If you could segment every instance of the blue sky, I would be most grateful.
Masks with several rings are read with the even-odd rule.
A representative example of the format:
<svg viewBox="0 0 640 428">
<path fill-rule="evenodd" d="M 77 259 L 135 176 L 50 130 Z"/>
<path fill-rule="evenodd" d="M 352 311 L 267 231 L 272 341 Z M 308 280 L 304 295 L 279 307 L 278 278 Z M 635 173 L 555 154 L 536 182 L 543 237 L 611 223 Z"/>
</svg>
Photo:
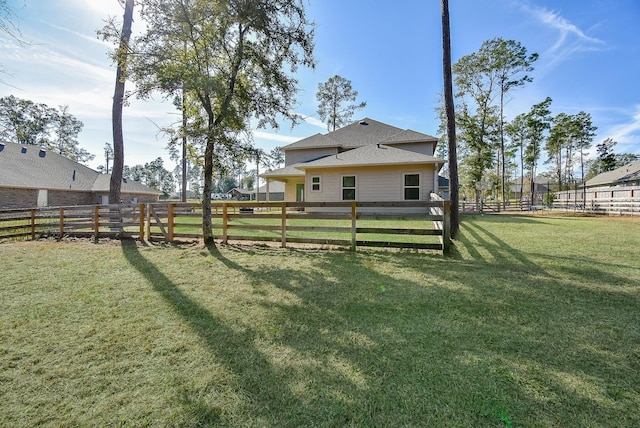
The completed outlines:
<svg viewBox="0 0 640 428">
<path fill-rule="evenodd" d="M 531 52 L 541 55 L 532 74 L 533 82 L 513 92 L 505 110 L 508 120 L 549 96 L 553 99 L 552 112 L 574 114 L 582 110 L 590 113 L 598 130 L 594 145 L 609 137 L 617 141 L 616 151 L 640 154 L 640 32 L 640 2 L 633 0 L 450 0 L 453 61 L 478 49 L 483 41 L 496 37 L 517 40 Z M 349 79 L 367 106 L 353 118 L 369 117 L 398 127 L 436 135 L 439 123 L 435 112 L 442 88 L 440 1 L 398 0 L 393 2 L 366 0 L 305 0 L 310 18 L 317 23 L 316 46 L 317 69 L 299 71 L 300 91 L 296 111 L 309 119 L 294 128 L 284 121 L 279 131 L 255 130 L 255 144 L 268 150 L 326 130 L 317 117 L 315 96 L 318 84 L 337 74 Z M 84 122 L 85 126 L 79 137 L 80 145 L 97 156 L 90 165 L 96 167 L 104 161 L 103 146 L 112 139 L 110 113 L 115 71 L 107 55 L 109 46 L 97 39 L 96 31 L 108 15 L 122 16 L 122 10 L 117 0 L 8 0 L 17 12 L 23 37 L 28 43 L 20 44 L 1 34 L 2 53 L 0 62 L 8 74 L 0 75 L 0 96 L 13 95 L 54 106 L 68 105 L 71 113 Z M 174 166 L 165 150 L 166 142 L 157 129 L 179 119 L 173 107 L 159 98 L 154 102 L 133 101 L 124 111 L 125 143 L 125 163 L 131 165 L 149 162 L 162 155 L 169 170 Z M 134 32 L 142 23 L 134 22 Z"/>
</svg>

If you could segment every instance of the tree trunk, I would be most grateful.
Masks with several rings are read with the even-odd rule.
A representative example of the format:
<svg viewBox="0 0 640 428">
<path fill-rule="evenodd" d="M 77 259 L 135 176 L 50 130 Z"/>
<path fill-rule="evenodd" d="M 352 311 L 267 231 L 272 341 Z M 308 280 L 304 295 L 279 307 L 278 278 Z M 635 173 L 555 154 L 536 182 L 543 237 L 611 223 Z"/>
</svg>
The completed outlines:
<svg viewBox="0 0 640 428">
<path fill-rule="evenodd" d="M 456 138 L 455 115 L 451 66 L 450 27 L 448 0 L 441 0 L 441 6 L 442 12 L 443 56 L 444 93 L 447 122 L 449 176 L 449 184 L 451 208 L 450 217 L 450 235 L 454 240 L 458 234 L 459 226 L 459 194 Z"/>
<path fill-rule="evenodd" d="M 186 134 L 187 120 L 186 106 L 185 95 L 184 87 L 183 86 L 182 95 L 182 134 L 183 132 L 182 140 L 182 165 L 181 196 L 181 202 L 187 202 L 187 138 Z"/>
<path fill-rule="evenodd" d="M 504 99 L 504 87 L 501 88 L 500 103 L 500 138 L 501 136 L 500 145 L 500 150 L 501 172 L 501 195 L 503 210 L 506 210 L 507 202 L 505 196 L 505 179 L 506 173 L 505 152 L 504 129 L 504 119 L 503 115 Z"/>
<path fill-rule="evenodd" d="M 122 122 L 123 105 L 125 86 L 125 73 L 127 53 L 131 32 L 134 0 L 126 0 L 124 18 L 120 43 L 118 50 L 116 79 L 112 110 L 113 145 L 114 155 L 112 173 L 110 180 L 109 204 L 119 204 L 121 199 L 121 187 L 123 175 L 124 159 L 124 148 Z"/>
<path fill-rule="evenodd" d="M 204 178 L 202 209 L 203 209 L 202 217 L 203 237 L 205 246 L 215 246 L 212 222 L 212 217 L 211 200 L 213 177 L 214 138 L 209 130 L 205 151 Z"/>
<path fill-rule="evenodd" d="M 582 140 L 580 143 L 580 154 L 581 170 L 581 174 L 582 196 L 582 202 L 583 210 L 585 206 L 586 190 L 586 189 L 584 181 L 584 162 L 583 151 L 584 143 Z"/>
<path fill-rule="evenodd" d="M 521 173 L 520 182 L 520 195 L 519 206 L 521 210 L 522 208 L 522 203 L 524 195 L 524 176 L 525 172 L 524 167 L 524 144 L 521 140 L 520 145 L 520 162 L 521 170 L 520 168 Z"/>
</svg>

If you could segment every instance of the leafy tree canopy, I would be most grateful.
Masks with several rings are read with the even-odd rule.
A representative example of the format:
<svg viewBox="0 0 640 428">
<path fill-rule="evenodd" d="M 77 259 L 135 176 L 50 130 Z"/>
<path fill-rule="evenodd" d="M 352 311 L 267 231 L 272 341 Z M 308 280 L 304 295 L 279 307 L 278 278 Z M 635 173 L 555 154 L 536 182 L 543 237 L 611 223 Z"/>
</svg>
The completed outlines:
<svg viewBox="0 0 640 428">
<path fill-rule="evenodd" d="M 592 161 L 587 174 L 586 179 L 592 178 L 599 174 L 616 169 L 633 162 L 640 160 L 640 155 L 628 153 L 615 153 L 614 149 L 617 144 L 617 142 L 610 138 L 606 138 L 602 143 L 596 145 L 597 157 Z"/>
<path fill-rule="evenodd" d="M 10 96 L 0 98 L 0 140 L 21 144 L 41 146 L 80 163 L 86 163 L 96 157 L 78 145 L 77 137 L 83 127 L 83 123 L 73 116 L 69 111 L 68 106 L 62 106 L 55 108 L 28 100 L 20 99 L 10 94 Z"/>
<path fill-rule="evenodd" d="M 351 81 L 336 74 L 323 83 L 319 84 L 316 98 L 319 103 L 317 113 L 322 121 L 326 121 L 328 130 L 333 131 L 351 122 L 353 116 L 356 110 L 363 109 L 366 105 L 366 101 L 361 102 L 356 104 L 356 99 L 359 93 L 353 89 Z"/>
<path fill-rule="evenodd" d="M 185 90 L 195 101 L 202 116 L 204 149 L 202 153 L 204 174 L 203 203 L 203 236 L 206 244 L 213 244 L 210 203 L 215 165 L 220 150 L 234 151 L 238 141 L 237 134 L 249 129 L 249 119 L 255 118 L 259 127 L 269 125 L 277 129 L 279 116 L 295 121 L 298 117 L 293 111 L 298 82 L 293 76 L 299 66 L 314 66 L 313 49 L 313 24 L 307 20 L 303 0 L 228 0 L 224 1 L 186 0 L 139 0 L 140 12 L 145 24 L 145 32 L 131 43 L 131 53 L 128 57 L 127 75 L 134 80 L 140 97 L 148 97 L 156 90 L 172 98 Z M 112 25 L 102 30 L 105 37 L 118 39 L 118 26 Z"/>
</svg>

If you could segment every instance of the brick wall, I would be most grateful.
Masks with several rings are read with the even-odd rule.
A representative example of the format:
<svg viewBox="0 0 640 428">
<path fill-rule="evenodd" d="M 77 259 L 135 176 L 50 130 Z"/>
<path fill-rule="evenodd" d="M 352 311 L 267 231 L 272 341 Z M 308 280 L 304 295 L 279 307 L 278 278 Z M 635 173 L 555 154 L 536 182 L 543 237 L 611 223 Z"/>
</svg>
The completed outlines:
<svg viewBox="0 0 640 428">
<path fill-rule="evenodd" d="M 48 195 L 48 206 L 63 206 L 86 205 L 93 205 L 100 202 L 98 198 L 95 194 L 88 192 L 59 191 L 58 191 L 49 190 Z"/>
<path fill-rule="evenodd" d="M 33 189 L 0 188 L 0 208 L 10 209 L 13 208 L 34 208 L 37 204 L 37 198 L 38 190 Z"/>
<path fill-rule="evenodd" d="M 64 206 L 87 205 L 101 204 L 101 195 L 96 193 L 88 192 L 49 190 L 47 196 L 47 206 Z M 0 188 L 0 209 L 27 208 L 33 208 L 37 207 L 38 197 L 38 189 L 32 189 Z M 134 198 L 137 198 L 137 203 L 142 203 L 157 202 L 159 198 L 155 195 L 141 194 L 122 194 L 122 200 L 129 204 Z"/>
</svg>

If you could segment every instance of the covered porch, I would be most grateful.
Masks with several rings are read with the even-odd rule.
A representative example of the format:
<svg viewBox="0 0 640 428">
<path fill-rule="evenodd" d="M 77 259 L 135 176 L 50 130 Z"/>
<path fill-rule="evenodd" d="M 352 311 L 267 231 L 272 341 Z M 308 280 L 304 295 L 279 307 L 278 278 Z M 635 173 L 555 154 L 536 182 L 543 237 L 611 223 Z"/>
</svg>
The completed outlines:
<svg viewBox="0 0 640 428">
<path fill-rule="evenodd" d="M 272 182 L 279 182 L 284 184 L 284 201 L 293 202 L 305 202 L 305 191 L 304 187 L 305 180 L 305 176 L 304 172 L 296 168 L 296 164 L 282 168 L 259 175 L 267 182 L 264 187 L 266 200 L 268 203 L 270 200 Z"/>
</svg>

